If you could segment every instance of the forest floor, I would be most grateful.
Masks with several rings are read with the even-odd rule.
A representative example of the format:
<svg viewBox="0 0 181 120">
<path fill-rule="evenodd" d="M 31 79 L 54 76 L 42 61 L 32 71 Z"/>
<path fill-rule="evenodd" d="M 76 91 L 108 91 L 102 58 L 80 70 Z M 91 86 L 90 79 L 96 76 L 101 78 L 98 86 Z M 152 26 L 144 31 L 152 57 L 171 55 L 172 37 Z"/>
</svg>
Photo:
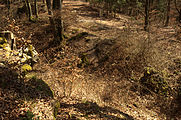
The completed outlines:
<svg viewBox="0 0 181 120">
<path fill-rule="evenodd" d="M 154 93 L 143 95 L 141 93 L 140 77 L 143 77 L 145 67 L 150 67 L 166 73 L 168 83 L 174 89 L 181 77 L 181 40 L 179 39 L 178 28 L 175 21 L 169 27 L 158 27 L 155 25 L 150 26 L 150 32 L 145 32 L 143 28 L 144 22 L 141 18 L 137 20 L 133 17 L 117 14 L 116 18 L 110 17 L 99 17 L 99 11 L 90 6 L 88 2 L 76 1 L 70 1 L 66 0 L 63 4 L 62 17 L 65 24 L 65 34 L 66 46 L 50 46 L 53 39 L 53 29 L 49 22 L 45 6 L 39 2 L 39 20 L 33 23 L 28 21 L 25 15 L 20 15 L 21 19 L 16 18 L 14 21 L 7 16 L 7 9 L 2 5 L 0 5 L 1 13 L 3 12 L 2 20 L 4 24 L 1 29 L 11 31 L 15 34 L 17 41 L 17 47 L 19 48 L 25 43 L 31 43 L 39 53 L 39 62 L 35 64 L 32 71 L 23 80 L 19 79 L 16 71 L 11 68 L 0 68 L 0 77 L 3 77 L 3 83 L 6 79 L 8 84 L 0 83 L 0 115 L 2 120 L 11 119 L 32 118 L 30 117 L 39 118 L 45 120 L 50 120 L 55 118 L 58 120 L 82 120 L 86 119 L 91 120 L 138 120 L 162 120 L 171 119 L 170 116 L 177 120 L 181 118 L 179 109 L 181 105 L 174 110 L 177 112 L 169 113 L 164 107 L 168 106 L 169 109 L 173 104 L 171 98 L 167 100 L 163 100 L 163 96 Z M 18 2 L 11 7 L 16 10 Z M 11 17 L 17 16 L 13 12 Z"/>
</svg>

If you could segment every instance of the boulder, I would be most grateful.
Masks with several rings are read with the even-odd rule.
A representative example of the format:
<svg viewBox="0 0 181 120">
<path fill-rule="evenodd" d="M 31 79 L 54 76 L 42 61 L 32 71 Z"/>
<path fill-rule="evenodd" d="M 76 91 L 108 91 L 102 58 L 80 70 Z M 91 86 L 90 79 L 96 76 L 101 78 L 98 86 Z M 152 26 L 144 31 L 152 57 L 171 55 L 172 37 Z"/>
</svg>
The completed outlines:
<svg viewBox="0 0 181 120">
<path fill-rule="evenodd" d="M 144 72 L 144 76 L 142 78 L 141 76 L 140 83 L 140 84 L 144 86 L 142 90 L 142 93 L 150 93 L 151 91 L 156 93 L 157 94 L 163 95 L 167 96 L 169 94 L 170 88 L 169 84 L 168 84 L 166 79 L 163 75 L 163 73 L 155 69 L 150 67 L 146 67 Z"/>
</svg>

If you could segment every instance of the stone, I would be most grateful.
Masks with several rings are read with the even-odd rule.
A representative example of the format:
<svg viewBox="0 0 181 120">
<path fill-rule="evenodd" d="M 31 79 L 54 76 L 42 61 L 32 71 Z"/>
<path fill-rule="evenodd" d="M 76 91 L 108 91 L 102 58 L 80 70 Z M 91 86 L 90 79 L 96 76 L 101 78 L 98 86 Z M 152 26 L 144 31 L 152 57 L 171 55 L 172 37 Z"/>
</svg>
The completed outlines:
<svg viewBox="0 0 181 120">
<path fill-rule="evenodd" d="M 0 37 L 4 37 L 7 41 L 7 43 L 11 46 L 11 50 L 15 50 L 16 48 L 16 40 L 15 42 L 14 34 L 10 31 L 1 31 L 0 33 Z"/>
<path fill-rule="evenodd" d="M 0 68 L 5 68 L 6 66 L 2 63 L 0 63 Z"/>
</svg>

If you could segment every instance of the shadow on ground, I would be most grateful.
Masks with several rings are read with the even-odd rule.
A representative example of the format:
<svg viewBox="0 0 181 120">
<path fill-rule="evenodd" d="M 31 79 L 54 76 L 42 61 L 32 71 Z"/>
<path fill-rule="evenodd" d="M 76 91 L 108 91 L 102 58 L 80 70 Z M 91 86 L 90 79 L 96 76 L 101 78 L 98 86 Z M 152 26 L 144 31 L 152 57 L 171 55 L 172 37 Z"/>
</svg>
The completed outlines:
<svg viewBox="0 0 181 120">
<path fill-rule="evenodd" d="M 18 117 L 18 110 L 24 103 L 24 101 L 39 99 L 46 99 L 53 98 L 53 94 L 51 90 L 47 84 L 42 80 L 35 77 L 33 77 L 29 79 L 25 79 L 19 78 L 19 77 L 18 73 L 14 70 L 7 68 L 0 68 L 0 117 L 3 119 L 17 119 Z"/>
<path fill-rule="evenodd" d="M 59 112 L 57 116 L 57 120 L 62 120 L 62 119 L 66 120 L 70 120 L 87 119 L 91 119 L 114 120 L 134 120 L 134 118 L 133 117 L 118 110 L 110 107 L 101 107 L 96 104 L 98 103 L 88 102 L 84 102 L 86 103 L 82 103 L 70 104 L 62 103 L 60 104 L 60 108 Z M 69 112 L 71 111 L 72 113 Z M 72 112 L 73 111 L 75 112 Z"/>
<path fill-rule="evenodd" d="M 99 17 L 98 11 L 97 10 L 92 8 L 88 6 L 83 5 L 81 6 L 79 7 L 81 8 L 73 8 L 73 10 L 75 10 L 79 12 L 82 11 L 87 11 L 84 13 L 78 14 L 83 17 L 88 17 L 95 18 Z M 90 14 L 87 14 L 88 13 Z"/>
</svg>

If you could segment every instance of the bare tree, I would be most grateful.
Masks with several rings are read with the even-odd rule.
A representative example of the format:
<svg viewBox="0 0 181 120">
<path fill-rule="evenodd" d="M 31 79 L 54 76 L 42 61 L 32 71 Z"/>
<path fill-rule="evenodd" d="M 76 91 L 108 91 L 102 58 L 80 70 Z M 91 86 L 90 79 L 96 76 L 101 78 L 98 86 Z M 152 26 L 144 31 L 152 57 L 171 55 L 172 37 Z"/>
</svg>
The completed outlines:
<svg viewBox="0 0 181 120">
<path fill-rule="evenodd" d="M 32 12 L 31 5 L 29 1 L 30 0 L 25 0 L 28 11 L 28 12 L 29 21 L 32 21 Z"/>
<path fill-rule="evenodd" d="M 6 7 L 8 8 L 8 15 L 10 12 L 10 2 L 11 4 L 10 0 L 5 0 Z"/>
<path fill-rule="evenodd" d="M 34 6 L 36 18 L 38 18 L 38 9 L 37 0 L 34 0 Z"/>
<path fill-rule="evenodd" d="M 149 31 L 149 8 L 150 4 L 149 6 L 150 2 L 149 0 L 146 0 L 145 5 L 145 24 L 144 29 L 145 31 Z"/>
<path fill-rule="evenodd" d="M 46 0 L 47 10 L 48 8 L 48 14 L 51 15 L 52 15 L 51 6 L 51 0 Z"/>
<path fill-rule="evenodd" d="M 170 17 L 170 6 L 171 0 L 167 0 L 167 16 L 165 24 L 165 26 L 168 26 Z"/>
<path fill-rule="evenodd" d="M 62 0 L 53 0 L 53 9 L 57 9 L 61 10 L 62 6 Z"/>
<path fill-rule="evenodd" d="M 179 15 L 178 20 L 181 24 L 181 8 L 178 8 L 177 5 L 177 0 L 174 0 L 175 4 L 175 7 Z"/>
</svg>

